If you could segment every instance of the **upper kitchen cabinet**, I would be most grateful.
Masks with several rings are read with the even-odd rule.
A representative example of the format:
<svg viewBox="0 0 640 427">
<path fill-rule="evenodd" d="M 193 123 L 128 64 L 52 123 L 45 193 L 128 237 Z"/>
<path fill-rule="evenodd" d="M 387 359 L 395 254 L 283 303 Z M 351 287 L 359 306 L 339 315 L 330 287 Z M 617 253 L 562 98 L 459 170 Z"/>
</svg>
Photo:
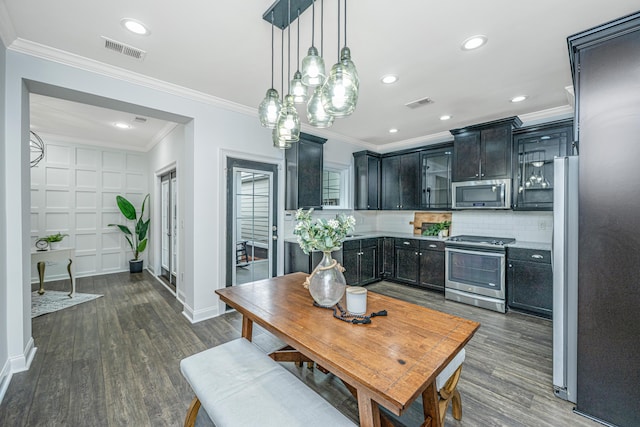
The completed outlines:
<svg viewBox="0 0 640 427">
<path fill-rule="evenodd" d="M 382 173 L 382 210 L 413 210 L 420 209 L 420 152 L 409 152 L 411 153 L 399 154 L 382 157 L 381 165 Z"/>
<path fill-rule="evenodd" d="M 553 159 L 557 156 L 566 156 L 571 154 L 573 129 L 572 120 L 564 120 L 537 126 L 520 129 L 514 132 L 514 153 L 513 162 L 514 166 L 513 205 L 514 210 L 553 210 L 553 198 L 554 176 Z"/>
<path fill-rule="evenodd" d="M 357 210 L 376 210 L 380 209 L 380 190 L 381 168 L 381 158 L 379 154 L 368 151 L 361 151 L 353 154 L 354 158 L 354 208 Z"/>
<path fill-rule="evenodd" d="M 291 210 L 301 208 L 310 209 L 308 208 L 322 209 L 323 177 L 323 145 L 327 139 L 301 133 L 299 142 L 291 145 L 293 146 L 285 151 L 286 175 L 286 183 L 285 210 Z"/>
<path fill-rule="evenodd" d="M 452 177 L 453 181 L 485 180 L 511 178 L 512 146 L 512 134 L 514 129 L 520 127 L 522 123 L 518 116 L 450 131 L 454 137 L 453 162 L 453 170 Z"/>
<path fill-rule="evenodd" d="M 438 149 L 425 150 L 421 152 L 421 180 L 422 184 L 421 209 L 451 209 L 451 181 L 453 145 L 449 145 Z"/>
</svg>

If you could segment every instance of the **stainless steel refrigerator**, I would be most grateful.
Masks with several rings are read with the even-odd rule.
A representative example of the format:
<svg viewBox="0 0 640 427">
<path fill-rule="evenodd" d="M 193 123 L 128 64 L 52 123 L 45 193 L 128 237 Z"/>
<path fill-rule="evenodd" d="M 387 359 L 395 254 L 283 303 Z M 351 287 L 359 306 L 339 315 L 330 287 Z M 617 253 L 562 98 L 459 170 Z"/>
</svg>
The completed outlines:
<svg viewBox="0 0 640 427">
<path fill-rule="evenodd" d="M 554 208 L 552 260 L 553 274 L 553 387 L 556 396 L 575 403 L 577 387 L 577 351 L 578 265 L 578 156 L 554 158 Z"/>
</svg>

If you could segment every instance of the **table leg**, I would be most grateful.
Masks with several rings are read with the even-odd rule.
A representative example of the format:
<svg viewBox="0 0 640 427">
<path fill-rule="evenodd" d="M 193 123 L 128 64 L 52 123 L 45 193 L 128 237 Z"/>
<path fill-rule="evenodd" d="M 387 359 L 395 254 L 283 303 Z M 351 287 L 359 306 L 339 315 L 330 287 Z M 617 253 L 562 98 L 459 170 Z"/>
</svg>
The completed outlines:
<svg viewBox="0 0 640 427">
<path fill-rule="evenodd" d="M 422 425 L 428 425 L 436 427 L 441 427 L 442 424 L 439 412 L 439 399 L 438 394 L 434 380 L 424 391 L 422 394 L 423 404 L 423 408 L 425 420 L 425 424 Z M 430 424 L 428 423 L 430 420 Z"/>
<path fill-rule="evenodd" d="M 76 286 L 74 276 L 73 278 L 71 267 L 73 262 L 72 259 L 69 259 L 69 263 L 67 267 L 67 268 L 71 283 L 71 292 L 67 295 L 72 298 L 75 294 L 76 290 Z"/>
<path fill-rule="evenodd" d="M 39 276 L 39 281 L 40 287 L 37 294 L 41 295 L 45 293 L 44 288 L 44 279 L 46 263 L 42 261 L 41 261 L 37 263 L 38 274 Z"/>
<path fill-rule="evenodd" d="M 243 337 L 249 341 L 252 341 L 252 333 L 253 323 L 247 316 L 243 316 L 242 323 L 242 337 Z"/>
<path fill-rule="evenodd" d="M 361 390 L 357 390 L 357 395 L 359 414 L 360 427 L 381 427 L 380 411 L 377 403 L 371 399 L 369 395 Z"/>
</svg>

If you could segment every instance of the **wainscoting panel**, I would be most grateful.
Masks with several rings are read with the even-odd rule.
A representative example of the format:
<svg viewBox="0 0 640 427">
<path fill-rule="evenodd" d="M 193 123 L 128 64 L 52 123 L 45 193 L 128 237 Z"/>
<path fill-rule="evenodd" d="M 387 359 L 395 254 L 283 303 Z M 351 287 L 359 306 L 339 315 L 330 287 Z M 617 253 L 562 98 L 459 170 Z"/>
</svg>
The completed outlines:
<svg viewBox="0 0 640 427">
<path fill-rule="evenodd" d="M 78 277 L 128 270 L 128 260 L 133 257 L 128 244 L 119 229 L 107 225 L 113 223 L 124 224 L 125 220 L 117 208 L 116 195 L 123 195 L 139 208 L 148 190 L 147 161 L 145 155 L 133 152 L 115 151 L 100 147 L 84 146 L 66 142 L 63 137 L 44 136 L 46 157 L 35 167 L 31 169 L 31 230 L 32 244 L 40 237 L 60 232 L 68 235 L 63 241 L 63 246 L 72 246 L 76 248 L 75 270 Z M 52 264 L 46 266 L 46 281 L 67 279 L 66 263 Z M 32 282 L 38 281 L 36 267 L 32 265 Z"/>
</svg>

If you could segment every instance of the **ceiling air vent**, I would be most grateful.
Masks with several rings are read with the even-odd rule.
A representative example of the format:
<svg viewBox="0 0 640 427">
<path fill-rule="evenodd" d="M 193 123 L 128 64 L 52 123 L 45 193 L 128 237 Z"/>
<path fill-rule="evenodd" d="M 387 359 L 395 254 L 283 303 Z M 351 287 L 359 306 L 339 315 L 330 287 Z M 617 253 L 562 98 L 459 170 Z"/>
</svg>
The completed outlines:
<svg viewBox="0 0 640 427">
<path fill-rule="evenodd" d="M 412 101 L 404 105 L 412 109 L 414 109 L 425 105 L 432 104 L 435 102 L 431 99 L 432 98 L 427 97 Z"/>
<path fill-rule="evenodd" d="M 134 119 L 135 122 L 141 123 L 145 123 L 147 120 L 146 118 L 138 116 L 137 115 Z"/>
<path fill-rule="evenodd" d="M 142 50 L 118 41 L 102 36 L 105 41 L 105 48 L 139 60 L 143 60 L 146 56 L 146 52 Z"/>
</svg>

